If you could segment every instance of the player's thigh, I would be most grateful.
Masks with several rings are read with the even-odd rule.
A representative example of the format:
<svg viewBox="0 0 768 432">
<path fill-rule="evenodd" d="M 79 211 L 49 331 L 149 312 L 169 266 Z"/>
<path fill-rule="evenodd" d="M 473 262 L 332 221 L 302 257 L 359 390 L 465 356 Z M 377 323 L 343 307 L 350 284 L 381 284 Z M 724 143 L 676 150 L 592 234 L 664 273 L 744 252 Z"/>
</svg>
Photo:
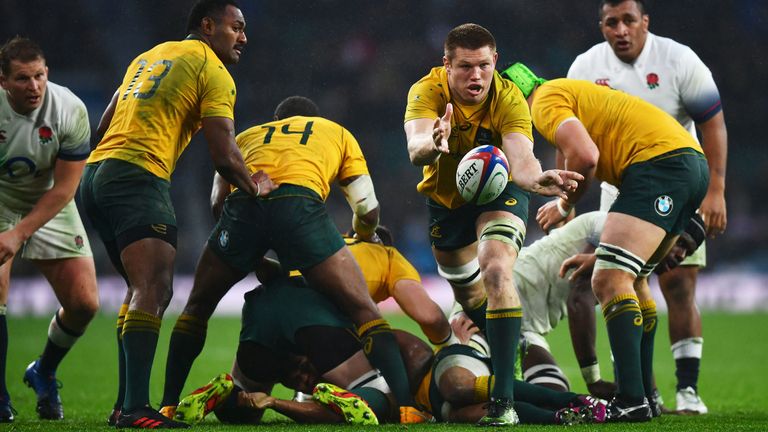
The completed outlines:
<svg viewBox="0 0 768 432">
<path fill-rule="evenodd" d="M 600 244 L 606 244 L 626 250 L 645 262 L 654 254 L 665 237 L 666 233 L 663 229 L 651 223 L 631 215 L 612 211 L 608 213 L 600 240 Z"/>
<path fill-rule="evenodd" d="M 682 149 L 662 155 L 650 160 L 630 165 L 624 172 L 619 195 L 609 213 L 609 217 L 615 213 L 627 215 L 655 226 L 671 235 L 677 235 L 681 233 L 700 204 L 706 192 L 709 178 L 705 157 L 691 149 Z M 631 224 L 623 229 L 623 233 L 631 234 L 632 228 L 643 229 L 643 225 L 631 219 L 619 221 Z M 616 226 L 609 227 L 606 221 L 606 228 L 616 232 Z M 648 228 L 648 232 L 659 231 Z M 639 236 L 634 235 L 632 241 Z M 651 258 L 649 254 L 645 259 Z"/>
<path fill-rule="evenodd" d="M 96 227 L 104 242 L 115 240 L 120 252 L 131 243 L 146 238 L 158 238 L 176 247 L 176 218 L 170 194 L 170 182 L 156 176 L 133 164 L 118 159 L 107 159 L 98 164 L 88 166 L 88 176 L 82 184 L 87 190 L 86 211 Z"/>
<path fill-rule="evenodd" d="M 270 195 L 270 226 L 273 231 L 271 244 L 284 268 L 305 270 L 321 264 L 335 254 L 346 245 L 335 224 L 328 213 L 325 204 L 315 192 L 307 188 L 291 185 L 284 185 Z"/>
<path fill-rule="evenodd" d="M 208 249 L 227 265 L 241 272 L 252 272 L 270 246 L 268 242 L 272 228 L 269 223 L 268 216 L 267 201 L 252 197 L 246 193 L 238 190 L 231 194 L 226 200 L 221 217 L 212 231 L 207 242 Z"/>
</svg>

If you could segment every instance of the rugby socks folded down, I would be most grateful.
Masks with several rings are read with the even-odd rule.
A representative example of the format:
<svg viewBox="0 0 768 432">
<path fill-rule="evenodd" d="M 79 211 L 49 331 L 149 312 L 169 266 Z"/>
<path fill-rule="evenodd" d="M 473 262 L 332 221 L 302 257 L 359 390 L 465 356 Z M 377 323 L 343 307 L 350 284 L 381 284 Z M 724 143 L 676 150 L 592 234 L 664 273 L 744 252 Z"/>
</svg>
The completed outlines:
<svg viewBox="0 0 768 432">
<path fill-rule="evenodd" d="M 399 406 L 411 406 L 415 405 L 410 389 L 406 371 L 397 342 L 390 326 L 383 318 L 367 322 L 358 328 L 358 335 L 362 343 L 366 355 L 373 366 L 381 371 L 396 399 Z"/>
<path fill-rule="evenodd" d="M 676 365 L 677 391 L 691 386 L 696 391 L 703 348 L 703 337 L 691 337 L 676 342 L 672 344 L 671 349 Z"/>
<path fill-rule="evenodd" d="M 515 384 L 514 373 L 514 367 L 519 341 L 522 318 L 522 308 L 498 309 L 494 310 L 488 309 L 486 313 L 486 332 L 489 345 L 492 353 L 491 360 L 495 376 L 495 381 L 490 395 L 495 399 L 503 398 L 514 399 L 514 388 Z"/>
<path fill-rule="evenodd" d="M 640 346 L 643 335 L 643 319 L 637 296 L 633 294 L 622 294 L 611 299 L 602 309 L 606 324 L 610 344 L 614 358 L 617 375 L 617 382 L 619 387 L 617 395 L 624 401 L 630 403 L 640 403 L 645 396 L 641 370 Z"/>
<path fill-rule="evenodd" d="M 651 396 L 654 390 L 653 379 L 653 360 L 654 342 L 657 326 L 657 313 L 655 300 L 651 299 L 643 302 L 639 305 L 641 310 L 643 321 L 643 332 L 640 347 L 642 378 L 646 396 Z"/>
<path fill-rule="evenodd" d="M 116 338 L 118 350 L 118 392 L 116 401 L 114 405 L 114 409 L 122 409 L 124 400 L 126 387 L 125 380 L 126 369 L 125 362 L 125 353 L 123 345 L 123 336 L 122 336 L 125 319 L 125 315 L 127 314 L 129 306 L 127 303 L 123 303 L 119 311 L 116 328 Z"/>
<path fill-rule="evenodd" d="M 78 332 L 65 326 L 62 322 L 59 315 L 60 309 L 54 315 L 50 323 L 48 333 L 48 340 L 39 361 L 39 370 L 41 374 L 48 376 L 55 374 L 57 367 L 74 344 L 83 333 L 82 331 Z"/>
<path fill-rule="evenodd" d="M 178 318 L 171 335 L 165 373 L 165 381 L 163 397 L 161 406 L 177 405 L 184 385 L 194 361 L 199 355 L 204 347 L 207 331 L 207 322 L 192 315 L 182 314 Z"/>
<path fill-rule="evenodd" d="M 161 321 L 160 317 L 138 310 L 129 310 L 126 314 L 123 328 L 122 339 L 125 353 L 126 375 L 126 388 L 123 406 L 123 412 L 129 412 L 149 404 L 149 384 L 152 365 L 157 345 Z"/>
</svg>

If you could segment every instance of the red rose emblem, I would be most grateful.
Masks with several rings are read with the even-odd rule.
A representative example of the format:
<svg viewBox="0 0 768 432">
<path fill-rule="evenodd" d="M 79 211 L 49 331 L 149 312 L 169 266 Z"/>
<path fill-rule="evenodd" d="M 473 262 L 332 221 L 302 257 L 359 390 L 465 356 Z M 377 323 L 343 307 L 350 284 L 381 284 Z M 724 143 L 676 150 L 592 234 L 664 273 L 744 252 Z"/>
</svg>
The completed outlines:
<svg viewBox="0 0 768 432">
<path fill-rule="evenodd" d="M 46 126 L 43 126 L 38 129 L 40 143 L 45 144 L 49 143 L 52 139 L 53 135 L 53 133 L 52 129 Z"/>
<path fill-rule="evenodd" d="M 649 89 L 654 89 L 658 87 L 659 85 L 659 78 L 657 74 L 655 73 L 650 73 L 646 76 L 647 84 Z"/>
</svg>

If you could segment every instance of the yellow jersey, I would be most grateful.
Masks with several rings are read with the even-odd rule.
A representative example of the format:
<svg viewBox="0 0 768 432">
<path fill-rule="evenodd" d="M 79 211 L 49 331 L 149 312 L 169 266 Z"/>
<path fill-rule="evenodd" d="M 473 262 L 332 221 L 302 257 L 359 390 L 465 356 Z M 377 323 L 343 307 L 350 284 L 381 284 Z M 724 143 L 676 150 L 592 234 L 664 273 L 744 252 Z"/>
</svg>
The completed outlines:
<svg viewBox="0 0 768 432">
<path fill-rule="evenodd" d="M 193 134 L 200 129 L 202 117 L 222 117 L 233 119 L 236 90 L 234 81 L 222 62 L 205 42 L 195 39 L 163 43 L 138 56 L 128 68 L 118 92 L 117 104 L 109 127 L 101 141 L 91 154 L 88 163 L 110 158 L 120 159 L 140 166 L 158 177 L 169 180 L 180 156 L 189 143 Z"/>
<path fill-rule="evenodd" d="M 330 183 L 337 179 L 345 179 L 353 176 L 369 174 L 366 162 L 358 143 L 350 132 L 335 122 L 319 117 L 296 116 L 252 127 L 239 134 L 236 139 L 250 172 L 265 171 L 277 184 L 290 184 L 306 187 L 317 192 L 324 201 L 330 192 Z"/>
<path fill-rule="evenodd" d="M 345 237 L 346 243 L 362 271 L 370 295 L 376 304 L 393 296 L 396 283 L 402 280 L 413 280 L 421 282 L 418 272 L 411 264 L 396 248 Z"/>
<path fill-rule="evenodd" d="M 451 135 L 448 141 L 450 154 L 442 154 L 436 162 L 423 168 L 423 179 L 417 186 L 418 191 L 444 206 L 453 209 L 465 204 L 456 187 L 455 176 L 459 161 L 469 150 L 482 145 L 493 145 L 502 149 L 502 136 L 511 133 L 520 133 L 532 140 L 532 132 L 531 119 L 527 103 L 521 91 L 510 81 L 502 78 L 495 71 L 489 93 L 484 102 L 473 106 L 465 106 L 452 99 L 444 67 L 437 67 L 410 88 L 405 115 L 405 122 L 424 118 L 435 119 L 444 115 L 447 103 L 452 103 L 454 108 L 451 123 Z"/>
<path fill-rule="evenodd" d="M 645 161 L 677 149 L 690 148 L 702 153 L 701 147 L 691 135 L 671 116 L 655 106 L 637 97 L 587 81 L 568 79 L 556 79 L 542 84 L 536 91 L 531 109 L 533 123 L 539 133 L 552 143 L 558 128 L 565 120 L 575 117 L 583 124 L 600 152 L 595 177 L 620 187 L 625 168 L 632 164 Z"/>
</svg>

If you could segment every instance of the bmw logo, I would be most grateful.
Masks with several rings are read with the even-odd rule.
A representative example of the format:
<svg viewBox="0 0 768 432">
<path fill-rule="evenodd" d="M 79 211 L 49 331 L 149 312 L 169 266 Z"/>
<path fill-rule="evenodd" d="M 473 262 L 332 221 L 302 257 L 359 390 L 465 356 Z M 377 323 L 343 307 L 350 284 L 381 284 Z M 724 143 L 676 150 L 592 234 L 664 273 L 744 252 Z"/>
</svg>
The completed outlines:
<svg viewBox="0 0 768 432">
<path fill-rule="evenodd" d="M 220 233 L 218 241 L 221 248 L 226 249 L 228 245 L 229 241 L 229 235 L 228 231 L 224 230 L 223 229 Z"/>
<path fill-rule="evenodd" d="M 655 201 L 654 207 L 656 212 L 661 216 L 668 216 L 673 208 L 673 202 L 672 198 L 666 195 L 663 195 L 658 197 Z"/>
</svg>

